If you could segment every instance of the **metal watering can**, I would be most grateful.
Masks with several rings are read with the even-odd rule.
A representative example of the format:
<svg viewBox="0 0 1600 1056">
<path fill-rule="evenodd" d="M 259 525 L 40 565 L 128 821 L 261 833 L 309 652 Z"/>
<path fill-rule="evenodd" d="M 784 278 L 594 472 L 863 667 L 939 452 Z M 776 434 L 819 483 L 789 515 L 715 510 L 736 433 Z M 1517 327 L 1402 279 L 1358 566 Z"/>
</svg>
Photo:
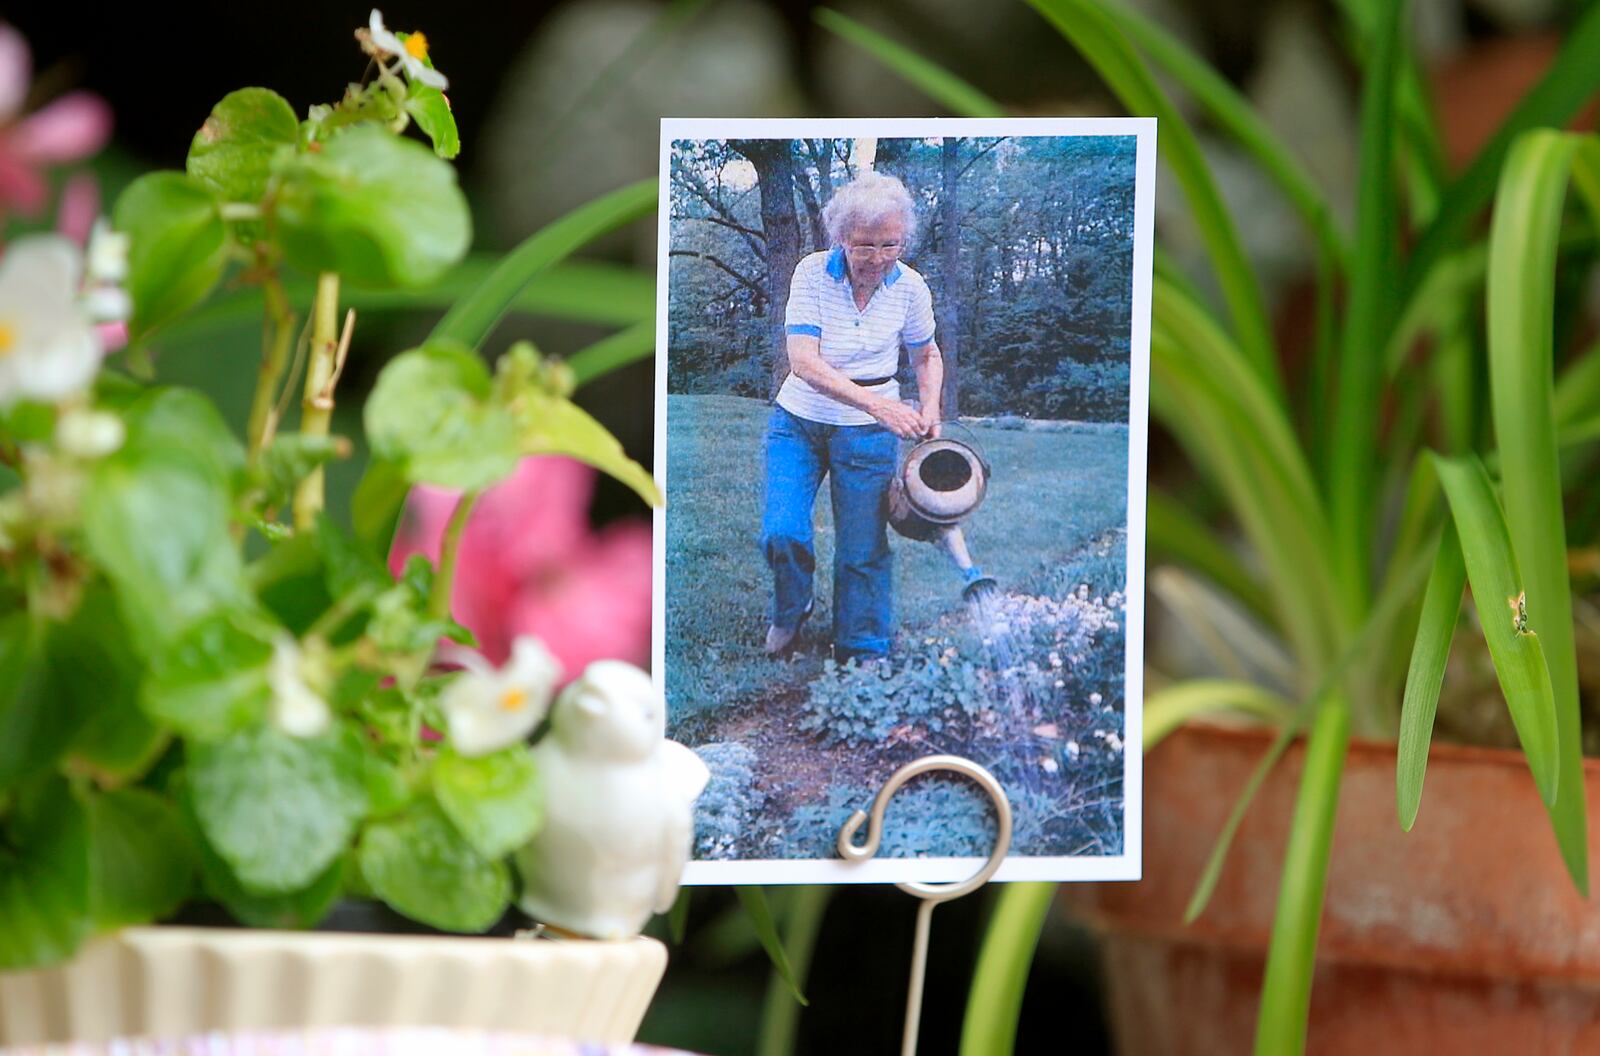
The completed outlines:
<svg viewBox="0 0 1600 1056">
<path fill-rule="evenodd" d="M 969 598 L 982 589 L 995 586 L 995 579 L 984 575 L 971 558 L 959 523 L 980 506 L 991 480 L 992 468 L 975 443 L 942 436 L 913 443 L 904 453 L 888 493 L 889 523 L 898 534 L 912 540 L 932 542 L 946 552 L 966 580 L 962 595 Z M 971 430 L 954 421 L 940 425 L 958 425 L 972 437 Z"/>
</svg>

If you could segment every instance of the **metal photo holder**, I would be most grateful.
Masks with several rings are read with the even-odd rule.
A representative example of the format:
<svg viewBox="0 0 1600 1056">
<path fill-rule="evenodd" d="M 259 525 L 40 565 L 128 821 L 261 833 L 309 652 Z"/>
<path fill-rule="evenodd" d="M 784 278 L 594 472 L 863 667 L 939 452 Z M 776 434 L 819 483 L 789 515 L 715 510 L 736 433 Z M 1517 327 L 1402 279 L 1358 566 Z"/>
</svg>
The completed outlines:
<svg viewBox="0 0 1600 1056">
<path fill-rule="evenodd" d="M 995 873 L 1008 852 L 1012 834 L 1012 813 L 1002 785 L 988 770 L 964 757 L 941 753 L 912 761 L 895 772 L 876 795 L 871 810 L 866 842 L 858 847 L 853 838 L 870 815 L 857 809 L 840 829 L 836 846 L 843 859 L 860 862 L 872 858 L 879 850 L 887 804 L 898 789 L 913 777 L 935 770 L 947 770 L 971 778 L 989 795 L 997 815 L 998 828 L 995 846 L 984 866 L 972 877 L 962 882 L 941 884 L 905 882 L 895 886 L 921 899 L 916 922 L 901 1056 L 912 1056 L 916 1053 L 932 911 L 936 905 L 968 894 L 983 886 Z"/>
</svg>

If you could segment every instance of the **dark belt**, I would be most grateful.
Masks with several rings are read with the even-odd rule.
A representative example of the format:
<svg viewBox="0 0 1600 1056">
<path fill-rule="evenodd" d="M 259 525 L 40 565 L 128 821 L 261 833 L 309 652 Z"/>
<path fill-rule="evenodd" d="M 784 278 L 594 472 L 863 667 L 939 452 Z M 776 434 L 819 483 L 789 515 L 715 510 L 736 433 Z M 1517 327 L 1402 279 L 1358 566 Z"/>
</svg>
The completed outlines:
<svg viewBox="0 0 1600 1056">
<path fill-rule="evenodd" d="M 879 385 L 896 380 L 897 375 L 892 375 L 883 377 L 860 379 L 851 379 L 855 384 L 867 387 Z"/>
</svg>

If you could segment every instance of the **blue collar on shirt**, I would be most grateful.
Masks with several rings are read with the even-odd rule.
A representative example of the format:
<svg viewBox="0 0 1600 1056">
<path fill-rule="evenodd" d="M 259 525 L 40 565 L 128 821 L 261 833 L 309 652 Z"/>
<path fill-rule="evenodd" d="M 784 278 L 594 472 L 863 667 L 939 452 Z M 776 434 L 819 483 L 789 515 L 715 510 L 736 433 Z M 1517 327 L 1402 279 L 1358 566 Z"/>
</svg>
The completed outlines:
<svg viewBox="0 0 1600 1056">
<path fill-rule="evenodd" d="M 830 253 L 826 267 L 828 274 L 836 281 L 842 282 L 846 280 L 848 275 L 844 248 L 836 245 Z M 885 288 L 890 287 L 897 281 L 903 270 L 901 264 L 897 262 L 894 266 L 886 275 L 882 283 Z"/>
</svg>

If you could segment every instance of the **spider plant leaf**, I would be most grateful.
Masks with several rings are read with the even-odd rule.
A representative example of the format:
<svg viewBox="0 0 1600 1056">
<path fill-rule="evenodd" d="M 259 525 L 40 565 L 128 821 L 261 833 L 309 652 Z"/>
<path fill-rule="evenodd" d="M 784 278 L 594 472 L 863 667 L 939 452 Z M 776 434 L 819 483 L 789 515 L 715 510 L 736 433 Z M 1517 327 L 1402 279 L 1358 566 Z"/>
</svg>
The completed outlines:
<svg viewBox="0 0 1600 1056">
<path fill-rule="evenodd" d="M 813 16 L 818 24 L 848 42 L 868 52 L 884 65 L 956 115 L 968 117 L 1002 117 L 1007 115 L 1003 107 L 960 78 L 908 48 L 857 21 L 826 7 L 814 9 Z"/>
<path fill-rule="evenodd" d="M 784 947 L 782 939 L 762 888 L 755 886 L 737 886 L 735 890 L 744 909 L 750 925 L 768 955 L 773 967 L 787 984 L 798 1002 L 802 1005 L 808 1004 Z"/>
<path fill-rule="evenodd" d="M 1336 262 L 1341 273 L 1349 269 L 1350 247 L 1334 221 L 1328 201 L 1301 164 L 1236 88 L 1177 38 L 1152 19 L 1114 0 L 1102 0 L 1101 9 L 1134 46 L 1189 93 L 1208 116 L 1252 156 L 1290 202 L 1324 253 Z"/>
<path fill-rule="evenodd" d="M 1285 398 L 1282 378 L 1278 368 L 1262 292 L 1237 232 L 1203 156 L 1196 136 L 1112 18 L 1090 0 L 1028 0 L 1094 67 L 1130 113 L 1157 118 L 1161 130 L 1162 156 L 1178 180 L 1210 256 L 1215 276 L 1230 314 L 1238 343 L 1255 371 L 1281 404 Z"/>
<path fill-rule="evenodd" d="M 1401 828 L 1409 832 L 1418 813 L 1438 699 L 1465 584 L 1465 569 L 1459 541 L 1453 526 L 1447 526 L 1441 536 L 1425 593 L 1404 690 L 1396 773 L 1397 807 Z"/>
<path fill-rule="evenodd" d="M 1576 659 L 1553 389 L 1553 339 L 1556 261 L 1564 199 L 1576 156 L 1591 151 L 1595 138 L 1537 129 L 1520 136 L 1510 148 L 1498 188 L 1489 243 L 1488 288 L 1488 351 L 1490 390 L 1510 546 L 1526 592 L 1528 623 L 1536 631 L 1552 687 L 1559 780 L 1545 797 L 1568 870 L 1580 890 L 1587 888 L 1587 832 Z"/>
<path fill-rule="evenodd" d="M 1034 882 L 1006 884 L 1000 891 L 980 949 L 967 1002 L 959 1049 L 961 1056 L 1002 1056 L 1013 1052 L 1023 995 L 1034 953 L 1058 885 L 1052 883 Z"/>
<path fill-rule="evenodd" d="M 458 300 L 435 327 L 430 339 L 455 341 L 473 348 L 481 344 L 526 286 L 537 275 L 582 246 L 653 211 L 657 204 L 658 183 L 652 179 L 631 184 L 588 202 L 536 232 L 505 256 L 478 287 Z"/>
<path fill-rule="evenodd" d="M 1541 625 L 1533 622 L 1525 605 L 1528 581 L 1519 571 L 1502 510 L 1485 469 L 1475 455 L 1459 459 L 1435 458 L 1436 468 L 1451 509 L 1480 621 L 1496 673 L 1539 793 L 1547 805 L 1557 801 L 1558 739 L 1555 706 L 1541 635 L 1563 620 L 1548 616 Z"/>
<path fill-rule="evenodd" d="M 1332 556 L 1346 604 L 1358 612 L 1367 602 L 1378 416 L 1384 380 L 1382 339 L 1388 333 L 1398 261 L 1398 206 L 1393 185 L 1395 126 L 1395 89 L 1402 51 L 1401 27 L 1406 4 L 1391 3 L 1375 39 L 1364 82 L 1361 118 L 1356 257 L 1362 264 L 1351 274 L 1346 326 L 1337 377 L 1328 474 L 1329 510 L 1336 548 Z"/>
<path fill-rule="evenodd" d="M 1539 83 L 1521 100 L 1461 176 L 1448 188 L 1437 212 L 1417 242 L 1401 284 L 1403 302 L 1409 302 L 1440 258 L 1457 247 L 1472 227 L 1473 220 L 1495 191 L 1495 184 L 1514 139 L 1526 131 L 1541 127 L 1562 127 L 1593 98 L 1596 88 L 1596 70 L 1600 70 L 1600 6 L 1590 4 L 1565 36 L 1562 47 Z"/>
<path fill-rule="evenodd" d="M 1148 494 L 1146 524 L 1147 548 L 1151 565 L 1165 560 L 1177 563 L 1203 576 L 1245 607 L 1249 612 L 1271 628 L 1277 624 L 1270 597 L 1254 575 L 1198 516 L 1163 490 L 1151 487 Z"/>
<path fill-rule="evenodd" d="M 1277 1056 L 1304 1051 L 1314 960 L 1343 765 L 1349 740 L 1350 711 L 1343 697 L 1330 695 L 1319 702 L 1306 746 L 1304 767 L 1290 827 L 1262 989 L 1254 1051 L 1257 1056 Z"/>
<path fill-rule="evenodd" d="M 579 385 L 650 356 L 655 346 L 655 320 L 645 319 L 606 337 L 574 353 L 567 361 L 575 384 Z"/>
<path fill-rule="evenodd" d="M 1240 824 L 1264 782 L 1301 729 L 1302 723 L 1298 721 L 1284 724 L 1267 751 L 1259 761 L 1236 800 L 1215 842 L 1185 910 L 1184 924 L 1193 923 L 1203 913 L 1213 894 Z"/>
<path fill-rule="evenodd" d="M 1147 753 L 1184 723 L 1196 717 L 1221 711 L 1231 711 L 1254 716 L 1277 724 L 1288 725 L 1294 716 L 1294 705 L 1278 694 L 1248 682 L 1218 679 L 1199 679 L 1181 682 L 1146 695 L 1143 722 L 1143 747 Z"/>
</svg>

